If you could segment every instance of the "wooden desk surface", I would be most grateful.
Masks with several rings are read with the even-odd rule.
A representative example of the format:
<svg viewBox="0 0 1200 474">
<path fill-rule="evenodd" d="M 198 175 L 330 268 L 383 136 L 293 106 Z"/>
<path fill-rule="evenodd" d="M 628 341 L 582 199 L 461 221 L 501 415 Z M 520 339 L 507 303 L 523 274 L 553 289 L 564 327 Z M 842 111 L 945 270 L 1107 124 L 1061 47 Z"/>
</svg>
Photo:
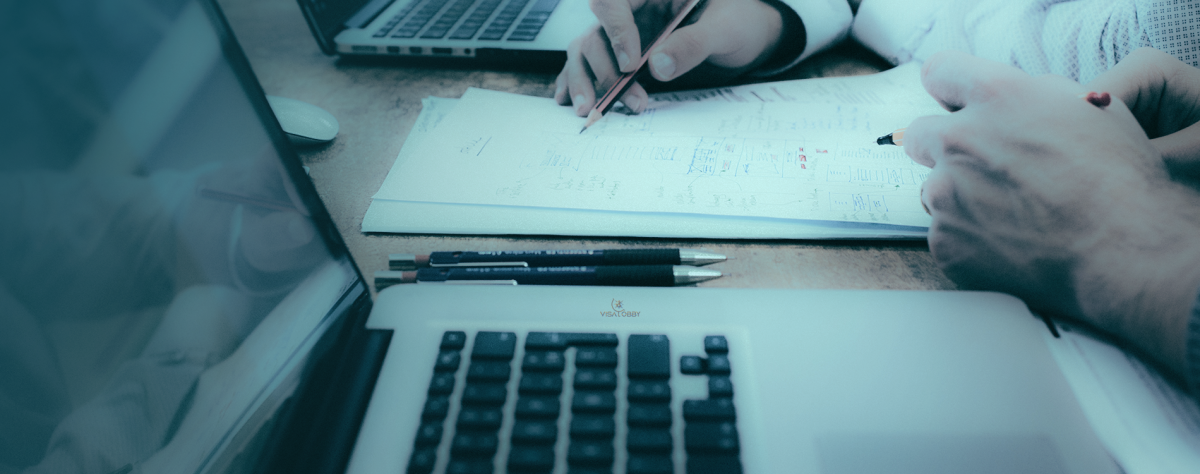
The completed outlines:
<svg viewBox="0 0 1200 474">
<path fill-rule="evenodd" d="M 404 67 L 345 61 L 323 55 L 312 37 L 295 0 L 221 0 L 221 4 L 266 93 L 310 102 L 328 110 L 340 121 L 340 135 L 328 146 L 300 151 L 317 188 L 364 275 L 369 278 L 375 271 L 386 269 L 388 253 L 426 253 L 438 250 L 472 250 L 664 247 L 700 248 L 729 255 L 729 261 L 712 266 L 727 275 L 700 285 L 716 287 L 835 288 L 882 289 L 956 289 L 932 260 L 925 242 L 880 243 L 779 240 L 764 241 L 607 238 L 505 237 L 433 235 L 366 235 L 359 230 L 363 216 L 394 161 L 421 109 L 421 99 L 427 96 L 459 98 L 469 86 L 547 97 L 553 94 L 555 74 L 436 68 Z M 861 49 L 846 46 L 813 58 L 790 75 L 795 78 L 877 72 L 880 63 L 858 59 Z"/>
</svg>

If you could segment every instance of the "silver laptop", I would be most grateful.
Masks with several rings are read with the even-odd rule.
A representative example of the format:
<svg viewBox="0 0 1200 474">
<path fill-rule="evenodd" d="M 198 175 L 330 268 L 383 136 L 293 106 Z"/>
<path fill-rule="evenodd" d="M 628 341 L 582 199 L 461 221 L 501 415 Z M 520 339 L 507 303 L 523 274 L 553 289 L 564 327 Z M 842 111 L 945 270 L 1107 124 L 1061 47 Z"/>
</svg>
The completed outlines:
<svg viewBox="0 0 1200 474">
<path fill-rule="evenodd" d="M 4 162 L 6 229 L 0 255 L 0 371 L 0 472 L 76 472 L 629 473 L 947 473 L 1100 474 L 1121 472 L 1094 434 L 1048 348 L 1059 340 L 1015 298 L 991 293 L 614 287 L 480 287 L 428 284 L 400 285 L 383 290 L 375 301 L 278 124 L 215 1 L 182 0 L 163 6 L 145 30 L 104 15 L 79 14 L 65 20 L 46 9 L 34 24 L 82 34 L 52 43 L 60 58 L 28 73 L 63 81 L 44 89 L 36 80 L 13 84 L 14 107 L 56 112 L 23 122 L 5 146 L 41 150 L 23 163 Z M 139 0 L 105 3 L 108 12 L 144 7 Z M 145 50 L 122 47 L 133 32 L 146 36 Z M 40 123 L 74 124 L 71 135 Z M 14 58 L 21 74 L 35 55 Z"/>
<path fill-rule="evenodd" d="M 526 62 L 562 62 L 568 43 L 596 20 L 585 0 L 298 0 L 314 36 L 326 54 L 399 56 L 410 57 L 476 59 L 495 63 Z"/>
</svg>

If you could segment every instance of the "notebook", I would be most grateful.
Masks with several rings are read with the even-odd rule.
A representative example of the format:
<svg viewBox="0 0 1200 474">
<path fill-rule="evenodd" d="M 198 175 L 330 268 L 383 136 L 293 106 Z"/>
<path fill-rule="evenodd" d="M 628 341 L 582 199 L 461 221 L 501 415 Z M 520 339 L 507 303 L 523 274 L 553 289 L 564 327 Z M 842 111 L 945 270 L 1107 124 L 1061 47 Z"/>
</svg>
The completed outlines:
<svg viewBox="0 0 1200 474">
<path fill-rule="evenodd" d="M 1049 349 L 1057 343 L 1045 324 L 1009 295 L 963 292 L 597 287 L 483 287 L 417 284 L 388 287 L 373 302 L 365 281 L 286 139 L 215 1 L 182 0 L 162 11 L 169 27 L 141 30 L 155 41 L 150 51 L 106 46 L 100 35 L 87 35 L 86 58 L 125 69 L 106 77 L 114 87 L 73 89 L 72 101 L 113 92 L 110 112 L 89 108 L 90 132 L 60 137 L 63 156 L 126 165 L 4 174 L 5 192 L 29 193 L 9 219 L 27 240 L 3 251 L 19 274 L 5 273 L 0 292 L 6 367 L 21 367 L 2 379 L 7 440 L 0 457 L 5 469 L 62 472 L 69 463 L 78 472 L 403 472 L 830 473 L 1121 473 L 1095 434 Z M 106 17 L 81 15 L 67 24 L 89 32 Z M 46 144 L 45 132 L 13 137 Z"/>
<path fill-rule="evenodd" d="M 325 54 L 397 56 L 407 57 L 473 59 L 494 63 L 512 61 L 562 63 L 568 45 L 584 27 L 597 22 L 586 2 L 561 0 L 297 0 L 315 37 Z"/>
</svg>

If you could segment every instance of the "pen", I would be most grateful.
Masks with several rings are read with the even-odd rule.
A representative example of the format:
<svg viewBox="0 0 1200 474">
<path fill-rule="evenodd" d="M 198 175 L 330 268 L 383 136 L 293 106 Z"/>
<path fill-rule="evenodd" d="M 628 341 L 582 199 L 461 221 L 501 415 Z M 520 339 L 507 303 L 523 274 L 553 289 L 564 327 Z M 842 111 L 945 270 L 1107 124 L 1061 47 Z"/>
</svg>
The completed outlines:
<svg viewBox="0 0 1200 474">
<path fill-rule="evenodd" d="M 378 290 L 394 284 L 413 283 L 530 285 L 588 285 L 611 286 L 674 286 L 700 282 L 720 277 L 722 272 L 716 270 L 679 265 L 632 265 L 626 266 L 512 267 L 469 267 L 423 268 L 412 271 L 379 271 L 375 273 L 375 283 Z"/>
<path fill-rule="evenodd" d="M 441 251 L 423 255 L 397 253 L 389 255 L 389 270 L 409 270 L 424 267 L 463 267 L 476 266 L 501 267 L 597 266 L 606 265 L 705 265 L 727 260 L 724 255 L 699 250 L 658 248 L 652 249 L 564 250 L 498 251 L 471 252 L 467 251 Z"/>
<path fill-rule="evenodd" d="M 618 98 L 633 84 L 635 76 L 640 72 L 647 62 L 651 51 L 665 40 L 687 17 L 703 0 L 692 0 L 680 10 L 671 23 L 667 25 L 654 42 L 648 47 L 644 49 L 635 69 L 629 72 L 622 74 L 600 99 L 589 113 L 585 124 L 580 133 L 584 131 L 598 120 L 612 108 Z"/>
<path fill-rule="evenodd" d="M 903 139 L 906 128 L 902 128 L 877 139 L 877 145 L 890 145 L 903 146 Z"/>
</svg>

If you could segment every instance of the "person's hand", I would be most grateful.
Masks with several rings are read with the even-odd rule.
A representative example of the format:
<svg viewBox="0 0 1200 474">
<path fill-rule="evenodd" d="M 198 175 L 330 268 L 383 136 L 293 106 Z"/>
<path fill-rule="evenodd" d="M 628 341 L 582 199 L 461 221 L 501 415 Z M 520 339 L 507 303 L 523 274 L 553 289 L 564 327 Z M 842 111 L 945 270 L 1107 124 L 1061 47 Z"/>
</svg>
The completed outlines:
<svg viewBox="0 0 1200 474">
<path fill-rule="evenodd" d="M 1200 69 L 1181 62 L 1172 56 L 1148 46 L 1137 50 L 1121 60 L 1115 67 L 1093 80 L 1087 87 L 1097 92 L 1107 92 L 1123 100 L 1132 111 L 1172 171 L 1200 179 Z"/>
<path fill-rule="evenodd" d="M 1102 109 L 1080 98 L 1087 89 L 1067 79 L 1053 76 L 1032 77 L 1012 67 L 953 52 L 935 54 L 924 64 L 922 79 L 926 88 L 952 115 L 917 118 L 905 132 L 905 151 L 915 160 L 932 168 L 920 198 L 933 218 L 928 238 L 931 254 L 948 276 L 963 288 L 1002 291 L 1020 297 L 1036 311 L 1083 320 L 1122 339 L 1179 374 L 1185 370 L 1186 323 L 1200 284 L 1200 193 L 1170 178 L 1160 155 L 1120 98 Z"/>
<path fill-rule="evenodd" d="M 598 96 L 608 89 L 622 73 L 635 70 L 644 46 L 653 42 L 664 28 L 686 4 L 688 0 L 590 0 L 590 7 L 600 21 L 571 43 L 566 64 L 556 80 L 555 100 L 561 105 L 572 105 L 578 115 L 583 116 L 593 107 Z M 782 33 L 782 17 L 777 9 L 758 0 L 708 0 L 693 15 L 696 21 L 677 29 L 650 55 L 648 68 L 653 77 L 661 81 L 669 81 L 677 78 L 704 62 L 725 71 L 731 75 L 750 68 L 769 58 L 779 41 Z M 648 103 L 647 92 L 636 82 L 622 95 L 622 101 L 633 113 L 641 112 Z"/>
</svg>

